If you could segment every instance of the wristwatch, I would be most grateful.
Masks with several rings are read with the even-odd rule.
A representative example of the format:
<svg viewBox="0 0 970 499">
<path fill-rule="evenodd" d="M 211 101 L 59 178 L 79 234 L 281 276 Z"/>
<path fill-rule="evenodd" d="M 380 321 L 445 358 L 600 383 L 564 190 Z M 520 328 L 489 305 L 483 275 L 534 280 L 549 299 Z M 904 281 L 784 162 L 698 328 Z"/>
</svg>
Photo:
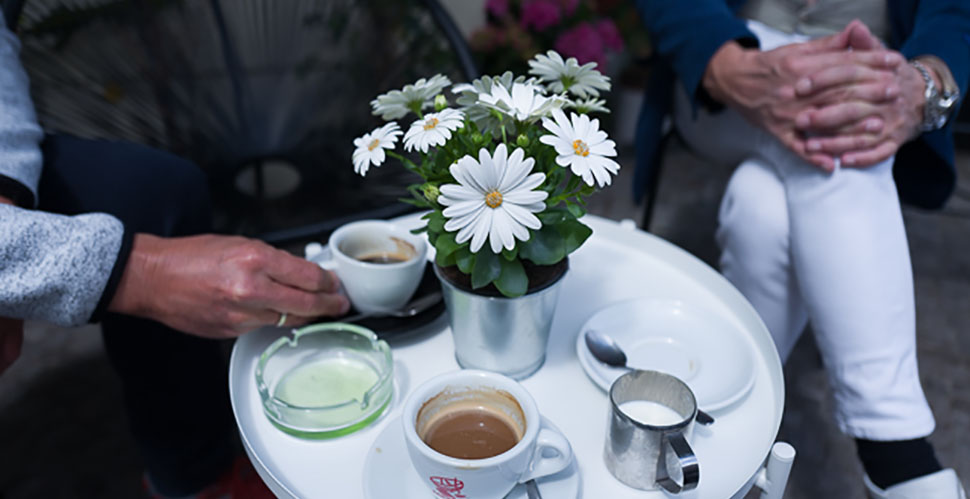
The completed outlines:
<svg viewBox="0 0 970 499">
<path fill-rule="evenodd" d="M 917 60 L 911 60 L 910 64 L 921 74 L 925 84 L 924 96 L 925 100 L 923 121 L 920 126 L 922 132 L 937 130 L 943 128 L 951 115 L 959 98 L 959 89 L 955 84 L 951 85 L 944 81 L 942 90 L 937 86 L 930 74 L 929 69 Z"/>
</svg>

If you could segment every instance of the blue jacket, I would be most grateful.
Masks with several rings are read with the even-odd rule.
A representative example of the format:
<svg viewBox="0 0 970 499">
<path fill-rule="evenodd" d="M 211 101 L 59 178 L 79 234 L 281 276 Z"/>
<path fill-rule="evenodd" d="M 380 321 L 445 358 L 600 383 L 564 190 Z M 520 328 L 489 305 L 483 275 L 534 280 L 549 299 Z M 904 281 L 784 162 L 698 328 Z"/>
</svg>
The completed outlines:
<svg viewBox="0 0 970 499">
<path fill-rule="evenodd" d="M 696 99 L 708 61 L 719 47 L 729 40 L 738 40 L 749 46 L 757 45 L 756 37 L 746 28 L 745 21 L 734 14 L 744 4 L 744 0 L 636 0 L 641 16 L 652 39 L 660 61 L 654 66 L 639 119 L 637 133 L 637 160 L 634 189 L 635 200 L 642 199 L 651 171 L 657 164 L 662 122 L 669 110 L 674 82 L 679 78 L 688 95 Z M 937 56 L 947 64 L 960 88 L 961 100 L 966 96 L 970 70 L 970 0 L 888 0 L 892 36 L 888 44 L 908 58 L 929 54 Z M 949 125 L 943 129 L 924 134 L 900 148 L 896 156 L 894 172 L 901 201 L 926 208 L 940 208 L 954 189 L 956 180 L 953 140 Z"/>
</svg>

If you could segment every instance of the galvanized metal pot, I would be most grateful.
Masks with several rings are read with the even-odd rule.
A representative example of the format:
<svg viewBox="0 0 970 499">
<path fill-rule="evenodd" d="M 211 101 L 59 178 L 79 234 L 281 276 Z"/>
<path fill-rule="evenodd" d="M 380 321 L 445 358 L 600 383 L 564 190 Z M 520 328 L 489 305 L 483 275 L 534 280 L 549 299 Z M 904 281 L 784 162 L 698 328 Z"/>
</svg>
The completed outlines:
<svg viewBox="0 0 970 499">
<path fill-rule="evenodd" d="M 454 340 L 456 360 L 462 368 L 486 370 L 499 373 L 518 380 L 526 378 L 538 370 L 544 362 L 550 329 L 565 271 L 550 285 L 516 298 L 486 296 L 459 288 L 445 277 L 436 265 L 435 272 L 441 282 L 444 299 Z"/>
</svg>

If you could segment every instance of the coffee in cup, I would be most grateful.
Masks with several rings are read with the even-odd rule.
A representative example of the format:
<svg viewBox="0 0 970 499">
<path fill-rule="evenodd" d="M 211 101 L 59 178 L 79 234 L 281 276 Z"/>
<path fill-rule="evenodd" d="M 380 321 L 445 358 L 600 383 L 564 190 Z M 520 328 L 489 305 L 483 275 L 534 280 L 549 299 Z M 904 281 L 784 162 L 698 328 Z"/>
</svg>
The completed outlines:
<svg viewBox="0 0 970 499">
<path fill-rule="evenodd" d="M 512 396 L 506 392 L 485 388 L 460 392 L 444 391 L 426 401 L 418 413 L 416 428 L 423 442 L 439 453 L 459 459 L 484 459 L 504 453 L 514 447 L 526 432 L 523 426 L 525 418 L 521 408 Z"/>
<path fill-rule="evenodd" d="M 497 499 L 504 497 L 516 484 L 558 472 L 568 466 L 572 459 L 572 450 L 564 436 L 541 417 L 532 396 L 517 382 L 502 375 L 486 371 L 465 370 L 437 376 L 417 387 L 405 401 L 402 417 L 402 424 L 411 463 L 431 491 L 442 497 L 453 497 L 456 492 L 470 498 Z"/>
</svg>

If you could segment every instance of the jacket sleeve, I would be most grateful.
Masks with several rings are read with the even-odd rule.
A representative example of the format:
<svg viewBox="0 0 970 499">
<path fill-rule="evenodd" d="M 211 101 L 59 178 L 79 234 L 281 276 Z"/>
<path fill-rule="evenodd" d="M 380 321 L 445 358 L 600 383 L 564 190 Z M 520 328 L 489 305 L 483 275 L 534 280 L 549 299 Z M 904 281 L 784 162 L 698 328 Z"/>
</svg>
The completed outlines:
<svg viewBox="0 0 970 499">
<path fill-rule="evenodd" d="M 106 293 L 110 280 L 114 281 L 121 277 L 116 265 L 122 252 L 126 235 L 122 223 L 117 219 L 107 214 L 86 214 L 71 217 L 0 204 L 0 316 L 24 319 L 44 320 L 64 326 L 76 326 L 90 321 L 96 310 L 106 308 L 105 297 L 114 292 Z"/>
<path fill-rule="evenodd" d="M 970 77 L 970 3 L 966 0 L 920 0 L 918 5 L 912 32 L 902 44 L 900 52 L 909 59 L 922 55 L 935 55 L 946 63 L 960 88 L 961 96 L 966 96 Z"/>
<path fill-rule="evenodd" d="M 734 14 L 725 0 L 692 0 L 688 2 L 669 0 L 637 0 L 637 5 L 642 19 L 658 54 L 667 61 L 685 87 L 687 95 L 692 97 L 695 110 L 703 77 L 711 57 L 726 42 L 736 40 L 748 47 L 758 47 L 757 38 L 747 28 L 745 22 Z"/>
<path fill-rule="evenodd" d="M 30 97 L 27 76 L 19 61 L 19 40 L 7 29 L 0 12 L 0 194 L 11 199 L 20 206 L 35 207 L 37 200 L 37 189 L 42 163 L 39 145 L 43 135 L 42 131 L 37 122 Z"/>
</svg>

